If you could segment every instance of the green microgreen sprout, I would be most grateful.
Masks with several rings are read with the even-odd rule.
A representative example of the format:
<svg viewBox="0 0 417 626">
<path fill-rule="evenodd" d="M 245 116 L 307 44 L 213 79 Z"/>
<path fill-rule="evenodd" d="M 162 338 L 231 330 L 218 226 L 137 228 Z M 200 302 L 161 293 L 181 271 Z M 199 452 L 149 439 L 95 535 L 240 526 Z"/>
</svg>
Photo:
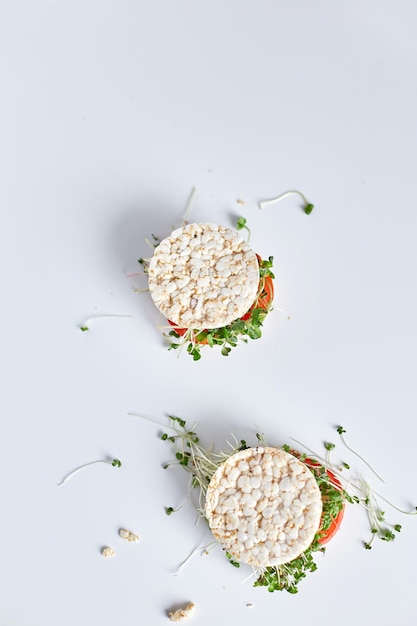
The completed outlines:
<svg viewBox="0 0 417 626">
<path fill-rule="evenodd" d="M 160 244 L 161 240 L 161 239 L 153 234 L 151 234 L 152 242 L 150 239 L 145 237 L 144 239 L 145 241 L 148 245 L 150 247 L 154 250 Z"/>
<path fill-rule="evenodd" d="M 329 442 L 325 442 L 324 445 L 326 452 L 326 460 L 328 464 L 329 466 L 330 464 L 330 452 L 335 448 L 335 444 Z"/>
<path fill-rule="evenodd" d="M 138 259 L 138 264 L 140 264 L 142 268 L 144 274 L 148 274 L 149 268 L 150 259 L 148 258 L 146 259 L 141 257 L 141 258 Z"/>
<path fill-rule="evenodd" d="M 258 432 L 256 433 L 256 437 L 258 441 L 261 445 L 266 446 L 267 444 L 266 437 L 264 433 Z"/>
<path fill-rule="evenodd" d="M 346 431 L 343 427 L 339 425 L 336 429 L 337 433 L 338 433 L 343 444 L 347 449 L 361 460 L 383 484 L 385 482 L 382 478 L 364 458 L 354 450 L 350 447 L 348 445 L 345 440 L 344 435 Z"/>
<path fill-rule="evenodd" d="M 243 217 L 239 217 L 236 224 L 236 229 L 239 231 L 245 228 L 248 233 L 248 236 L 247 241 L 249 242 L 251 234 L 251 231 L 247 225 L 247 219 Z"/>
<path fill-rule="evenodd" d="M 96 321 L 108 319 L 121 318 L 131 318 L 134 316 L 130 315 L 126 315 L 106 314 L 101 314 L 103 315 L 99 315 L 93 316 L 84 321 L 82 325 L 80 326 L 80 330 L 83 332 L 89 331 L 92 324 Z"/>
<path fill-rule="evenodd" d="M 265 208 L 265 206 L 276 203 L 282 200 L 290 195 L 296 194 L 296 195 L 300 196 L 303 201 L 303 208 L 304 212 L 308 215 L 313 211 L 314 205 L 308 201 L 305 195 L 301 192 L 297 190 L 290 190 L 283 193 L 278 196 L 268 200 L 261 201 L 258 206 L 261 209 Z"/>
<path fill-rule="evenodd" d="M 108 459 L 100 459 L 98 460 L 92 461 L 84 464 L 71 471 L 71 472 L 62 479 L 58 486 L 62 486 L 65 483 L 76 474 L 87 467 L 95 464 L 102 463 L 110 465 L 114 467 L 120 468 L 122 464 L 120 460 L 118 459 L 106 460 Z"/>
<path fill-rule="evenodd" d="M 229 552 L 225 551 L 225 554 L 226 556 L 229 560 L 230 564 L 237 568 L 241 567 L 240 566 L 240 562 L 236 561 L 233 557 Z"/>
</svg>

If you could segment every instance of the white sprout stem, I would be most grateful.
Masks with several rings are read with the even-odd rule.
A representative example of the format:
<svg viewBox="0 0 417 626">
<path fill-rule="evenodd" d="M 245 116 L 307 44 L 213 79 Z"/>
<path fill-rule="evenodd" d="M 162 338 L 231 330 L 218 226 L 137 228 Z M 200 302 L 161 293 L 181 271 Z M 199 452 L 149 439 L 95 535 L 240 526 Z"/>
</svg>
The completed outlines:
<svg viewBox="0 0 417 626">
<path fill-rule="evenodd" d="M 218 542 L 210 542 L 210 543 L 202 546 L 200 545 L 194 548 L 186 558 L 178 567 L 174 574 L 174 576 L 178 576 L 178 575 L 183 568 L 189 561 L 198 551 L 202 551 L 202 555 L 204 554 L 206 550 L 210 549 L 216 546 L 218 546 Z"/>
<path fill-rule="evenodd" d="M 247 583 L 250 579 L 255 578 L 253 577 L 259 578 L 259 576 L 263 573 L 259 570 L 256 570 L 256 568 L 252 567 L 252 572 L 247 577 L 243 579 L 241 583 L 242 585 Z"/>
<path fill-rule="evenodd" d="M 360 503 L 366 508 L 367 508 L 363 501 L 364 495 L 364 487 L 356 484 L 352 481 L 347 480 L 345 476 L 335 467 L 327 462 L 327 460 L 322 457 L 310 448 L 309 448 L 304 444 L 294 438 L 289 438 L 294 442 L 301 446 L 313 455 L 314 459 L 321 463 L 325 468 L 330 470 L 338 480 L 344 490 L 351 495 L 354 495 L 355 492 L 359 494 L 360 498 Z M 363 479 L 362 484 L 369 485 Z M 330 479 L 330 483 L 337 487 L 334 483 Z"/>
<path fill-rule="evenodd" d="M 374 492 L 375 496 L 376 496 L 385 502 L 394 509 L 403 514 L 414 516 L 412 515 L 417 515 L 417 508 L 416 510 L 408 511 L 400 508 L 395 505 L 389 500 L 375 491 Z"/>
<path fill-rule="evenodd" d="M 342 442 L 347 449 L 361 460 L 372 472 L 381 482 L 385 484 L 385 482 L 382 477 L 378 474 L 368 462 L 359 454 L 348 445 L 345 440 L 342 433 L 339 433 Z"/>
<path fill-rule="evenodd" d="M 290 437 L 290 440 L 293 441 L 302 447 L 309 452 L 319 461 L 325 466 L 326 466 L 326 460 L 311 449 L 301 442 L 294 438 Z"/>
<path fill-rule="evenodd" d="M 172 507 L 172 512 L 177 512 L 181 510 L 187 502 L 191 500 L 192 482 L 192 477 L 190 477 L 189 484 L 187 490 L 185 494 L 178 505 L 176 507 Z"/>
<path fill-rule="evenodd" d="M 188 222 L 194 203 L 197 191 L 195 187 L 193 187 L 188 201 L 182 223 L 182 227 L 189 223 Z"/>
<path fill-rule="evenodd" d="M 73 470 L 62 479 L 60 483 L 58 483 L 58 486 L 62 486 L 64 484 L 71 478 L 76 474 L 87 467 L 98 463 L 102 463 L 106 464 L 113 465 L 115 460 L 106 460 L 101 459 L 93 461 L 84 464 L 80 466 Z"/>
<path fill-rule="evenodd" d="M 291 320 L 291 316 L 290 315 L 286 310 L 276 306 L 275 307 L 274 305 L 273 310 L 276 310 L 282 313 L 286 316 L 288 320 Z"/>
<path fill-rule="evenodd" d="M 82 327 L 87 327 L 93 322 L 106 319 L 121 318 L 130 318 L 134 317 L 131 315 L 127 315 L 107 314 L 102 314 L 100 315 L 92 316 L 83 322 Z"/>
<path fill-rule="evenodd" d="M 164 428 L 168 428 L 175 431 L 176 430 L 173 426 L 169 424 L 165 424 L 154 419 L 134 412 L 128 412 L 127 414 L 128 416 L 137 418 L 142 419 L 146 421 L 148 421 L 163 427 Z"/>
<path fill-rule="evenodd" d="M 144 239 L 145 241 L 148 245 L 153 251 L 155 250 L 155 246 L 146 236 Z"/>
<path fill-rule="evenodd" d="M 333 466 L 330 459 L 330 450 L 328 449 L 326 449 L 326 459 L 327 465 L 333 469 Z"/>
<path fill-rule="evenodd" d="M 286 197 L 290 195 L 296 194 L 300 196 L 303 200 L 305 204 L 306 205 L 310 204 L 309 203 L 305 195 L 301 192 L 297 190 L 290 190 L 283 193 L 278 196 L 271 199 L 266 200 L 259 202 L 258 206 L 262 210 L 265 206 L 276 203 L 280 201 Z"/>
<path fill-rule="evenodd" d="M 240 443 L 236 436 L 235 437 L 234 433 L 231 433 L 231 435 L 234 440 L 234 444 L 226 440 L 227 445 L 233 450 L 238 448 Z"/>
<path fill-rule="evenodd" d="M 166 324 L 168 325 L 158 325 L 157 328 L 162 331 L 165 330 L 177 330 L 182 328 L 178 325 Z"/>
<path fill-rule="evenodd" d="M 193 329 L 189 329 L 180 339 L 179 344 L 179 348 L 177 354 L 177 358 L 179 359 L 184 349 L 184 348 L 189 341 L 193 344 L 193 348 L 194 348 L 195 342 L 194 337 L 194 333 Z"/>
<path fill-rule="evenodd" d="M 409 515 L 417 515 L 417 510 L 413 511 L 409 511 L 399 508 L 389 500 L 371 488 L 368 482 L 362 478 L 357 485 L 354 481 L 348 481 L 345 476 L 340 473 L 335 467 L 331 466 L 329 468 L 334 474 L 339 481 L 345 491 L 351 495 L 357 494 L 359 498 L 359 504 L 366 510 L 371 527 L 376 527 L 378 531 L 381 529 L 381 524 L 377 517 L 376 512 L 379 508 L 376 498 L 378 498 L 386 503 L 392 508 L 402 514 Z M 291 437 L 291 439 L 306 449 L 318 460 L 326 467 L 327 465 L 326 461 L 302 443 Z M 350 448 L 345 446 L 354 454 L 364 462 L 383 483 L 384 481 L 376 473 L 373 469 L 363 458 Z"/>
<path fill-rule="evenodd" d="M 136 276 L 140 276 L 143 278 L 147 277 L 148 276 L 148 272 L 141 271 L 143 272 L 132 272 L 132 274 L 126 274 L 126 278 L 136 278 Z M 149 263 L 148 264 L 149 266 Z"/>
</svg>

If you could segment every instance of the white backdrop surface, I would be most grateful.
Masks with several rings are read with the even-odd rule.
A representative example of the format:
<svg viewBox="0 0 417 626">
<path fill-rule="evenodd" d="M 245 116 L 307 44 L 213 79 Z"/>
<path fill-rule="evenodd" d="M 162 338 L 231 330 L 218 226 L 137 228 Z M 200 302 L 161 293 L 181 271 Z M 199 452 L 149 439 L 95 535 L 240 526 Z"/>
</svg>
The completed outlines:
<svg viewBox="0 0 417 626">
<path fill-rule="evenodd" d="M 336 440 L 334 425 L 343 424 L 350 442 L 385 477 L 386 485 L 372 484 L 404 509 L 416 506 L 417 218 L 416 204 L 417 84 L 416 4 L 411 0 L 358 2 L 296 1 L 86 0 L 18 0 L 0 3 L 0 117 L 1 417 L 0 626 L 153 625 L 168 623 L 167 611 L 191 599 L 198 607 L 189 624 L 286 622 L 346 626 L 364 619 L 379 626 L 416 625 L 417 519 L 386 511 L 403 528 L 394 543 L 363 550 L 362 540 L 368 538 L 364 510 L 349 508 L 341 530 L 295 596 L 253 588 L 246 569 L 231 568 L 219 550 L 193 558 L 177 577 L 172 574 L 193 548 L 211 538 L 190 504 L 168 518 L 163 507 L 180 502 L 188 480 L 175 468 L 164 473 L 160 466 L 172 456 L 156 425 L 127 415 L 136 412 L 163 422 L 169 412 L 198 423 L 203 441 L 221 446 L 231 434 L 252 441 L 257 428 L 266 433 L 270 443 L 281 444 L 293 436 L 319 451 L 324 440 Z M 138 270 L 137 259 L 149 253 L 144 238 L 152 233 L 165 237 L 181 220 L 193 185 L 198 189 L 192 219 L 231 225 L 243 214 L 252 230 L 251 244 L 262 256 L 275 256 L 277 306 L 266 320 L 263 339 L 241 347 L 226 358 L 207 348 L 198 364 L 187 355 L 167 351 L 157 326 L 161 320 L 148 294 L 133 291 L 147 286 L 143 277 L 129 277 Z M 259 212 L 258 202 L 292 188 L 301 189 L 316 206 L 308 217 L 295 196 Z M 121 469 L 95 464 L 60 488 L 56 484 L 73 468 L 93 459 L 120 457 Z M 98 321 L 84 334 L 79 329 L 86 317 L 103 314 L 131 316 Z M 139 544 L 123 543 L 116 534 L 121 526 L 140 534 Z M 106 560 L 99 554 L 103 545 L 113 546 L 117 556 Z"/>
</svg>

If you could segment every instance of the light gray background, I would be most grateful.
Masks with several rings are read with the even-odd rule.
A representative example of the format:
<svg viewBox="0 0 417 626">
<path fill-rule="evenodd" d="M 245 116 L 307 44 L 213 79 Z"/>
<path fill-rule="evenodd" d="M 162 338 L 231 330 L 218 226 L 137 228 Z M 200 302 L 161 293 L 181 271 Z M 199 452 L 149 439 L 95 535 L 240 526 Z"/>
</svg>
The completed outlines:
<svg viewBox="0 0 417 626">
<path fill-rule="evenodd" d="M 292 436 L 319 450 L 323 440 L 335 440 L 334 425 L 343 424 L 353 445 L 384 475 L 387 485 L 374 485 L 404 508 L 415 505 L 416 373 L 417 337 L 416 264 L 417 7 L 414 1 L 296 1 L 86 0 L 0 2 L 0 125 L 1 409 L 0 626 L 127 626 L 167 624 L 166 610 L 192 599 L 198 606 L 192 624 L 264 623 L 279 619 L 295 626 L 314 624 L 346 626 L 361 620 L 380 626 L 416 624 L 415 581 L 417 519 L 389 513 L 404 528 L 393 545 L 380 543 L 367 553 L 360 543 L 367 536 L 363 510 L 348 509 L 343 527 L 296 596 L 253 589 L 245 571 L 231 568 L 220 552 L 195 557 L 177 578 L 171 574 L 193 548 L 210 537 L 190 506 L 168 518 L 163 507 L 180 501 L 187 481 L 180 471 L 163 472 L 160 465 L 170 457 L 170 448 L 158 440 L 159 427 L 127 416 L 132 410 L 162 421 L 169 411 L 199 422 L 203 440 L 220 444 L 232 433 L 250 440 L 257 426 L 277 445 Z M 210 350 L 199 363 L 166 351 L 156 325 L 161 321 L 147 294 L 134 294 L 146 281 L 128 275 L 137 271 L 137 258 L 148 253 L 144 237 L 152 232 L 164 236 L 179 223 L 193 185 L 198 191 L 192 218 L 232 225 L 240 214 L 248 218 L 255 251 L 276 257 L 276 308 L 266 321 L 263 340 L 242 347 L 227 359 Z M 316 206 L 312 215 L 305 216 L 296 197 L 260 212 L 256 202 L 291 188 L 301 189 Z M 56 483 L 75 466 L 105 456 L 121 458 L 124 467 L 93 466 L 59 489 Z M 78 330 L 84 319 L 97 313 L 133 316 L 96 323 L 89 334 Z M 121 526 L 140 534 L 140 544 L 125 544 L 116 535 Z M 118 553 L 111 561 L 99 556 L 101 545 L 112 545 Z"/>
</svg>

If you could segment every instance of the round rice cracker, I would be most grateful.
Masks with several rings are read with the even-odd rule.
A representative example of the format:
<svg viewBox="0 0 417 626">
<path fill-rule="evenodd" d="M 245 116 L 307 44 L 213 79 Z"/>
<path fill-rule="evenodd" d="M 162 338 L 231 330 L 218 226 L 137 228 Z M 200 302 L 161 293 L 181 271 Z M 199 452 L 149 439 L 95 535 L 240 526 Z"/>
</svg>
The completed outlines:
<svg viewBox="0 0 417 626">
<path fill-rule="evenodd" d="M 233 229 L 209 223 L 192 223 L 174 231 L 157 246 L 149 265 L 149 291 L 154 302 L 162 314 L 181 328 L 192 328 L 200 330 L 226 326 L 246 314 L 256 299 L 259 286 L 259 264 L 256 254 L 244 240 L 238 232 Z"/>
<path fill-rule="evenodd" d="M 285 564 L 296 558 L 310 546 L 320 527 L 322 508 L 322 500 L 320 490 L 312 473 L 304 463 L 292 455 L 279 448 L 267 447 L 255 447 L 238 452 L 225 461 L 212 476 L 206 495 L 205 512 L 211 531 L 224 550 L 237 560 L 260 568 Z"/>
</svg>

